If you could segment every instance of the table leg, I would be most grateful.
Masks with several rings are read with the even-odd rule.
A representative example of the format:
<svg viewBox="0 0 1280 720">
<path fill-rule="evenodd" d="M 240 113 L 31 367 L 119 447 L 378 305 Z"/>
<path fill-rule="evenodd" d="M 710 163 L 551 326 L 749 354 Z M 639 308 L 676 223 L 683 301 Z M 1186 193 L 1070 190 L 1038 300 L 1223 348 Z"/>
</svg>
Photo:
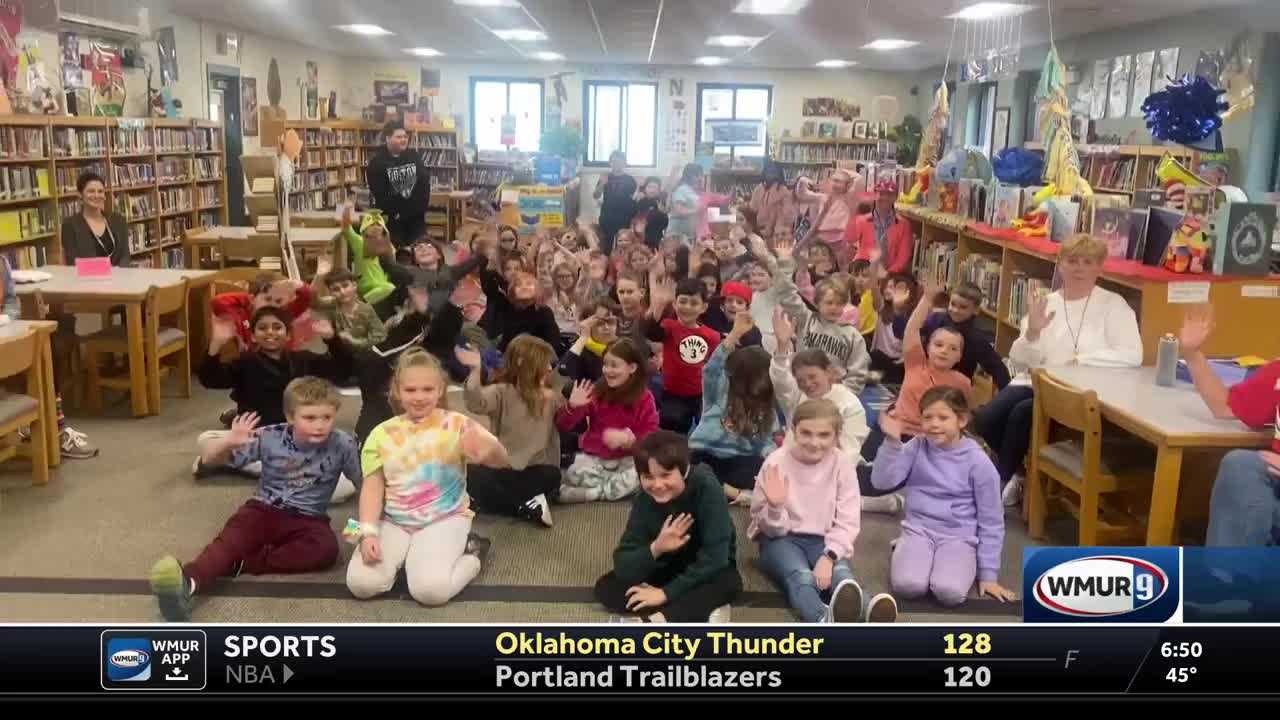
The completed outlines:
<svg viewBox="0 0 1280 720">
<path fill-rule="evenodd" d="M 51 333 L 41 333 L 41 357 L 42 391 L 41 404 L 45 411 L 44 423 L 45 439 L 48 448 L 47 452 L 50 468 L 60 466 L 60 452 L 57 403 L 51 345 Z"/>
<path fill-rule="evenodd" d="M 142 417 L 148 415 L 149 409 L 147 377 L 144 354 L 143 339 L 142 302 L 133 302 L 126 305 L 128 349 L 128 363 L 129 367 L 132 411 L 135 417 Z"/>
<path fill-rule="evenodd" d="M 1147 546 L 1165 546 L 1172 545 L 1174 540 L 1174 529 L 1182 463 L 1183 449 L 1161 445 L 1158 449 L 1154 477 L 1154 481 L 1146 542 Z"/>
</svg>

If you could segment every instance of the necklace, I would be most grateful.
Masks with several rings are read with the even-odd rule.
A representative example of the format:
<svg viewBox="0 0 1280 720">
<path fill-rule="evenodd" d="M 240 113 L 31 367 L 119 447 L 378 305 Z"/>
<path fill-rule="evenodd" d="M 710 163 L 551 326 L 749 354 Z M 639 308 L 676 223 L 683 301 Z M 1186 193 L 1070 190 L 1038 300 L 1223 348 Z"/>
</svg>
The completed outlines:
<svg viewBox="0 0 1280 720">
<path fill-rule="evenodd" d="M 1078 348 L 1081 335 L 1082 335 L 1084 322 L 1092 295 L 1092 288 L 1087 296 L 1081 315 L 1078 328 L 1074 329 L 1072 328 L 1066 299 L 1064 294 L 1062 297 L 1064 308 L 1064 319 L 1073 341 L 1073 352 L 1072 365 L 1079 365 L 1079 352 Z"/>
</svg>

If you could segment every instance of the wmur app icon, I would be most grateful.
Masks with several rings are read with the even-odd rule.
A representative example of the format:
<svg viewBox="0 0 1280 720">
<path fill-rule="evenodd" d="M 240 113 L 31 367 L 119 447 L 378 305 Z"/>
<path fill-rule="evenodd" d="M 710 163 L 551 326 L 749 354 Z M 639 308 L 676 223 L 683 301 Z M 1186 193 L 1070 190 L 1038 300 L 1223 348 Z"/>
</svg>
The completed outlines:
<svg viewBox="0 0 1280 720">
<path fill-rule="evenodd" d="M 1166 622 L 1181 616 L 1180 548 L 1098 547 L 1072 548 L 1028 548 L 1024 550 L 1024 622 Z"/>
<path fill-rule="evenodd" d="M 108 641 L 106 650 L 105 669 L 108 680 L 114 682 L 145 682 L 151 678 L 151 643 L 149 639 L 141 638 L 115 638 Z"/>
</svg>

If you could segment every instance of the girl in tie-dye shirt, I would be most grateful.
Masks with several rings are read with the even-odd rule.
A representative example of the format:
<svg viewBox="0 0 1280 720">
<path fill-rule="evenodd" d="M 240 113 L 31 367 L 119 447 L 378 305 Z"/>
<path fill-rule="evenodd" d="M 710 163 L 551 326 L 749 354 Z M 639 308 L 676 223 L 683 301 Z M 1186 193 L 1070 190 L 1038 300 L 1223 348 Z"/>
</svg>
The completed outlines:
<svg viewBox="0 0 1280 720">
<path fill-rule="evenodd" d="M 444 605 L 478 575 L 490 541 L 470 534 L 472 517 L 465 485 L 466 462 L 500 468 L 510 466 L 506 451 L 493 435 L 468 417 L 441 407 L 446 388 L 445 376 L 438 359 L 422 350 L 410 349 L 400 357 L 391 385 L 392 401 L 403 413 L 377 426 L 364 443 L 361 463 L 366 479 L 359 501 L 360 546 L 348 565 L 347 584 L 353 595 L 364 600 L 389 591 L 401 566 L 405 568 L 410 595 L 425 605 Z"/>
</svg>

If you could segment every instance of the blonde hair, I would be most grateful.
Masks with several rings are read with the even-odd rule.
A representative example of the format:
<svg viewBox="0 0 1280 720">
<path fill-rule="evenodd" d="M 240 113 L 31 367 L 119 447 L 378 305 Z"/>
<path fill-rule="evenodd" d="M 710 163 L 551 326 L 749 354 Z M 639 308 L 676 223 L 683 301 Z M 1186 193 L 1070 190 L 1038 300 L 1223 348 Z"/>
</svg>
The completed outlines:
<svg viewBox="0 0 1280 720">
<path fill-rule="evenodd" d="M 831 424 L 837 436 L 842 432 L 843 419 L 837 406 L 832 401 L 825 399 L 806 399 L 796 409 L 792 418 L 792 428 L 796 428 L 802 422 L 812 420 L 828 420 Z"/>
<path fill-rule="evenodd" d="M 299 408 L 305 405 L 328 405 L 336 411 L 341 408 L 341 396 L 337 388 L 328 380 L 312 376 L 304 376 L 295 379 L 288 383 L 283 394 L 283 408 L 287 417 L 294 415 Z"/>
<path fill-rule="evenodd" d="M 505 352 L 505 366 L 502 371 L 500 381 L 511 385 L 521 398 L 532 416 L 541 418 L 548 404 L 545 390 L 555 356 L 554 349 L 545 341 L 532 335 L 522 334 L 512 340 Z"/>
<path fill-rule="evenodd" d="M 403 373 L 409 370 L 423 368 L 430 370 L 436 373 L 441 390 L 437 408 L 446 410 L 447 376 L 440 362 L 436 357 L 420 347 L 411 347 L 403 352 L 398 359 L 393 374 L 390 386 L 390 399 L 397 412 L 405 411 L 398 398 L 398 390 Z"/>
<path fill-rule="evenodd" d="M 850 303 L 850 291 L 848 282 L 835 278 L 830 277 L 818 283 L 815 289 L 814 299 L 819 302 L 832 295 L 844 304 Z"/>
<path fill-rule="evenodd" d="M 1085 233 L 1080 233 L 1073 236 L 1061 245 L 1058 258 L 1063 259 L 1073 257 L 1090 259 L 1100 264 L 1107 257 L 1108 249 L 1106 243 L 1102 240 Z"/>
</svg>

